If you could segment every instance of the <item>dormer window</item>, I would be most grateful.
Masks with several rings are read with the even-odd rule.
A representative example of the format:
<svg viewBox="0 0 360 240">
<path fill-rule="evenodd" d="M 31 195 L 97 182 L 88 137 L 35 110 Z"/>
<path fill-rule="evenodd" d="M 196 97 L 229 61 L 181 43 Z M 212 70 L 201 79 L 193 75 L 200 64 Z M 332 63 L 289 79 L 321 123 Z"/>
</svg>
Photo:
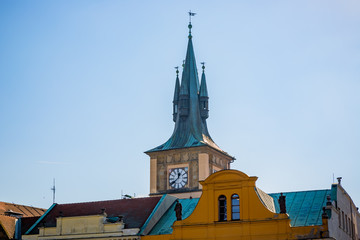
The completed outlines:
<svg viewBox="0 0 360 240">
<path fill-rule="evenodd" d="M 227 219 L 227 212 L 226 197 L 224 195 L 220 195 L 222 196 L 219 196 L 218 200 L 219 206 L 219 221 L 226 221 Z"/>
</svg>

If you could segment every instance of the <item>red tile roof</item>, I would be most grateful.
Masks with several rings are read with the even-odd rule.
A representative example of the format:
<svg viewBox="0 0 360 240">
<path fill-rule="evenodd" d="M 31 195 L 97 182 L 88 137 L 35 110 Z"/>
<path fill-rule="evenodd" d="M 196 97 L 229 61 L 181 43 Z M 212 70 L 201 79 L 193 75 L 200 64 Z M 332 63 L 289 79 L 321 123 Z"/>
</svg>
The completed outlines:
<svg viewBox="0 0 360 240">
<path fill-rule="evenodd" d="M 9 239 L 13 239 L 14 238 L 15 228 L 15 223 L 16 217 L 14 216 L 22 217 L 22 222 L 26 223 L 25 224 L 23 228 L 22 226 L 22 229 L 29 228 L 39 217 L 45 213 L 46 209 L 37 208 L 30 206 L 21 205 L 17 204 L 4 202 L 0 202 L 0 225 L 4 230 L 6 234 Z M 36 220 L 34 220 L 30 218 L 34 218 Z"/>
<path fill-rule="evenodd" d="M 47 209 L 38 208 L 30 206 L 21 205 L 17 204 L 4 202 L 0 202 L 0 215 L 6 215 L 6 212 L 11 212 L 18 213 L 22 215 L 22 217 L 28 217 L 41 216 L 46 210 Z"/>
<path fill-rule="evenodd" d="M 3 215 L 0 215 L 0 225 L 4 230 L 6 234 L 9 239 L 13 239 L 14 237 L 15 229 L 16 219 L 17 218 Z"/>
<path fill-rule="evenodd" d="M 123 216 L 123 220 L 125 224 L 125 228 L 140 228 L 145 222 L 161 198 L 162 197 L 147 197 L 143 198 L 125 199 L 104 201 L 92 202 L 75 203 L 67 204 L 57 204 L 50 210 L 30 233 L 31 234 L 37 234 L 38 230 L 37 226 L 54 227 L 56 226 L 56 218 L 60 216 L 67 217 L 80 216 L 97 215 L 102 213 L 102 209 L 104 209 L 108 217 L 119 216 Z"/>
</svg>

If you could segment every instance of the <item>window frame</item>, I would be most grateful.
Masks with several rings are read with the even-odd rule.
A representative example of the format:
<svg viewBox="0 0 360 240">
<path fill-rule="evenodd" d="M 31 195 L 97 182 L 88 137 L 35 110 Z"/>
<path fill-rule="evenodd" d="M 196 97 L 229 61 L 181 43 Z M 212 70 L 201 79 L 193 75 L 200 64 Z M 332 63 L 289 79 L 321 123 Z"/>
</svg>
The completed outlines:
<svg viewBox="0 0 360 240">
<path fill-rule="evenodd" d="M 227 199 L 225 195 L 220 195 L 218 198 L 218 215 L 219 213 L 218 219 L 220 222 L 227 221 Z"/>
<path fill-rule="evenodd" d="M 236 221 L 236 220 L 240 220 L 240 201 L 239 194 L 235 193 L 231 195 L 231 220 Z M 238 207 L 238 211 L 234 211 L 234 207 Z M 238 214 L 238 218 L 234 218 L 234 214 Z M 233 200 L 237 201 L 237 205 L 234 205 L 234 204 Z"/>
</svg>

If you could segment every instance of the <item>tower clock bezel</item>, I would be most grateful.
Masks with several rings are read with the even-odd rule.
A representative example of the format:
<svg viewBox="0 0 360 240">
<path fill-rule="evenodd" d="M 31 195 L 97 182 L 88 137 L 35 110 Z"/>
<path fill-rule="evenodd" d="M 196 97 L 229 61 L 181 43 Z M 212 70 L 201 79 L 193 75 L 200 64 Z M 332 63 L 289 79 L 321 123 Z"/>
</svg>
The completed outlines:
<svg viewBox="0 0 360 240">
<path fill-rule="evenodd" d="M 174 190 L 186 188 L 189 186 L 189 165 L 187 164 L 182 164 L 178 165 L 172 165 L 168 166 L 167 177 L 167 189 Z M 175 175 L 179 175 L 177 179 Z M 174 183 L 170 182 L 173 181 Z"/>
</svg>

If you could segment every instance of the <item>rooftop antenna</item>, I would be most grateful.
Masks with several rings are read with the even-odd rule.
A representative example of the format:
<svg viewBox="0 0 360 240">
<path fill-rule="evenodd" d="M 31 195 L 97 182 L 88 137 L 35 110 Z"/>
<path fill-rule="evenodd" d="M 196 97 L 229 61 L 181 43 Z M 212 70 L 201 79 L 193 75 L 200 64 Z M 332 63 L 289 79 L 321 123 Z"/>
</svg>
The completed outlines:
<svg viewBox="0 0 360 240">
<path fill-rule="evenodd" d="M 51 189 L 53 192 L 53 205 L 55 202 L 55 190 L 56 192 L 55 183 L 55 177 L 53 180 L 53 187 Z"/>
</svg>

